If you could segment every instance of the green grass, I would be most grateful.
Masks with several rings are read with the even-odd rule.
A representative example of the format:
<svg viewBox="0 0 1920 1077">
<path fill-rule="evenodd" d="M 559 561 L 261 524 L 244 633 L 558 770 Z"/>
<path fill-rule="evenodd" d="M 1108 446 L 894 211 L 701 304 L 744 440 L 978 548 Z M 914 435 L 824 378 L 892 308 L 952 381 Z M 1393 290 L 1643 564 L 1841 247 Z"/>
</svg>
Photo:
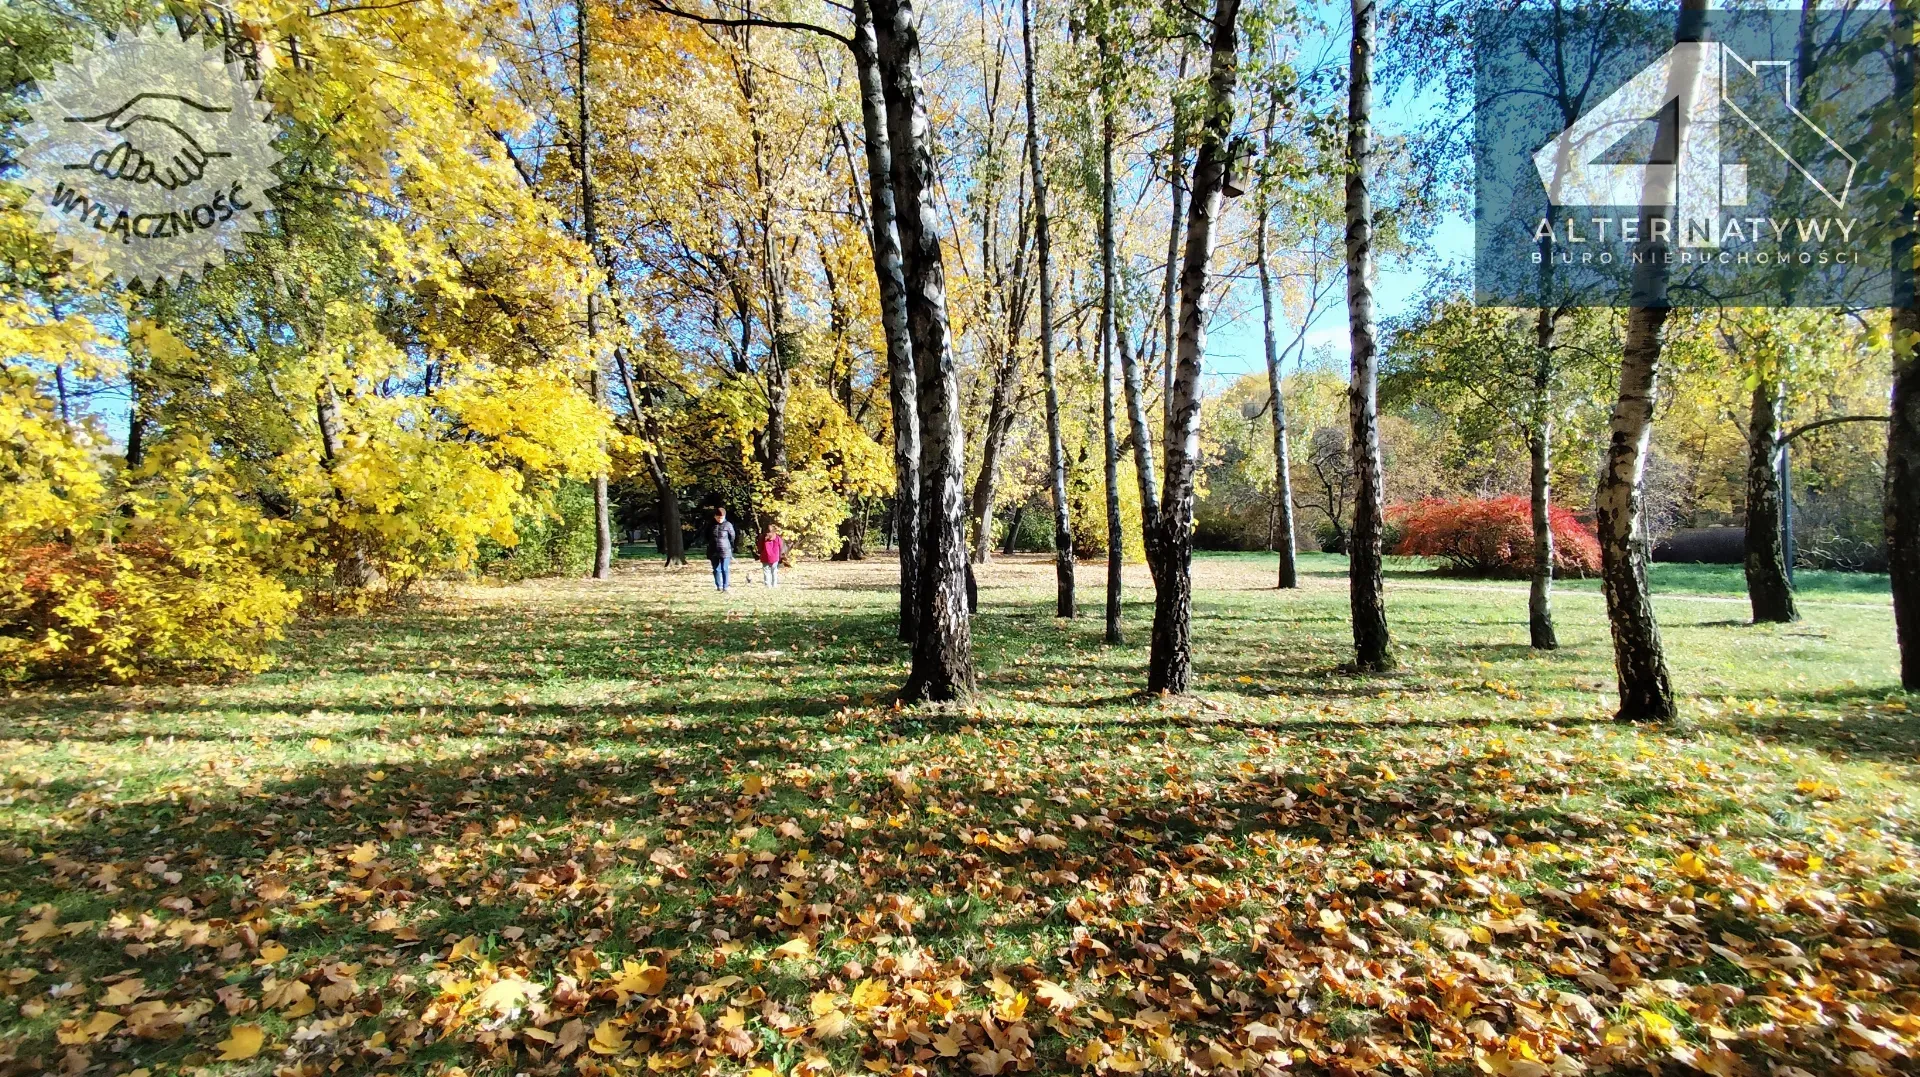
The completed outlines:
<svg viewBox="0 0 1920 1077">
<path fill-rule="evenodd" d="M 1681 563 L 1654 563 L 1649 566 L 1649 586 L 1654 593 L 1736 597 L 1744 601 L 1747 589 L 1742 566 Z M 1888 599 L 1890 594 L 1887 574 L 1798 569 L 1793 579 L 1798 597 L 1804 601 L 1873 599 Z M 1484 587 L 1526 588 L 1525 579 L 1482 579 L 1448 574 L 1436 561 L 1410 557 L 1388 557 L 1386 561 L 1388 578 L 1410 582 L 1442 582 Z M 1300 572 L 1324 578 L 1344 578 L 1347 563 L 1344 556 L 1310 553 L 1299 556 Z M 1200 557 L 1239 563 L 1274 564 L 1274 555 L 1268 552 L 1203 553 Z M 1557 579 L 1556 590 L 1581 594 L 1600 594 L 1600 581 L 1596 578 Z"/>
<path fill-rule="evenodd" d="M 1748 626 L 1734 569 L 1656 565 L 1656 602 L 1686 722 L 1671 731 L 1610 723 L 1611 664 L 1602 604 L 1586 580 L 1561 585 L 1557 653 L 1526 647 L 1524 584 L 1460 579 L 1397 563 L 1388 586 L 1400 671 L 1380 678 L 1349 675 L 1343 561 L 1309 556 L 1299 592 L 1274 592 L 1270 556 L 1220 555 L 1196 562 L 1196 699 L 1140 698 L 1151 594 L 1144 570 L 1129 568 L 1124 648 L 1100 642 L 1098 566 L 1083 566 L 1080 619 L 1051 616 L 1052 566 L 1026 556 L 982 568 L 975 646 L 983 694 L 962 710 L 896 710 L 907 657 L 893 636 L 892 562 L 799 565 L 783 589 L 713 594 L 704 568 L 624 561 L 616 579 L 456 589 L 389 613 L 302 623 L 269 674 L 225 684 L 14 692 L 0 715 L 0 1074 L 92 1065 L 166 1072 L 699 1072 L 909 1072 L 1255 1069 L 1267 1058 L 1315 1072 L 1370 1065 L 1446 1074 L 1561 1055 L 1624 1070 L 1675 1059 L 1828 1072 L 1859 1050 L 1897 1071 L 1915 1029 L 1915 799 L 1920 730 L 1895 682 L 1891 610 L 1869 584 L 1802 573 L 1806 619 L 1792 626 Z M 260 1025 L 267 1047 L 247 1061 L 217 1060 L 233 1027 Z M 666 969 L 655 994 L 619 987 L 627 959 Z"/>
</svg>

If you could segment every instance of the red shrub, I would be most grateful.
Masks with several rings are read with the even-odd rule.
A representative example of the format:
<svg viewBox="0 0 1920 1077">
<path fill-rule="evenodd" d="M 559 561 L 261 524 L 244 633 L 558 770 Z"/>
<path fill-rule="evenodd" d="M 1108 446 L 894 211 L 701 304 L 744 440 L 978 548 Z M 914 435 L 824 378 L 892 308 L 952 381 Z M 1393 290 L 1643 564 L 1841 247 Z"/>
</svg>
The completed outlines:
<svg viewBox="0 0 1920 1077">
<path fill-rule="evenodd" d="M 1403 533 L 1394 553 L 1441 559 L 1455 572 L 1527 576 L 1533 569 L 1531 510 L 1528 499 L 1517 495 L 1486 499 L 1430 499 L 1396 509 L 1392 515 Z M 1560 575 L 1590 575 L 1600 571 L 1600 553 L 1596 536 L 1569 511 L 1556 505 L 1550 509 L 1550 525 L 1555 543 L 1554 570 Z"/>
</svg>

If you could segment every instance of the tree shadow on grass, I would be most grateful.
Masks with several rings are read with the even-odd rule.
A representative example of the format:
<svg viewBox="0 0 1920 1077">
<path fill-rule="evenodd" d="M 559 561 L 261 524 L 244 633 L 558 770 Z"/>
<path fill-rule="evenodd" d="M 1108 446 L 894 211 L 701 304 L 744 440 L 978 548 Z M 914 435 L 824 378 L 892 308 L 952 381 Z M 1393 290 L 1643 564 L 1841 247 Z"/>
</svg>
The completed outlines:
<svg viewBox="0 0 1920 1077">
<path fill-rule="evenodd" d="M 1436 656 L 1448 656 L 1485 662 L 1515 662 L 1526 661 L 1567 666 L 1587 663 L 1588 657 L 1575 648 L 1564 646 L 1550 650 L 1541 650 L 1524 643 L 1487 643 L 1451 643 L 1425 646 L 1426 653 Z"/>
<path fill-rule="evenodd" d="M 394 1013 L 420 1015 L 432 997 L 390 978 L 470 935 L 486 959 L 545 984 L 576 973 L 580 947 L 608 962 L 653 947 L 676 992 L 699 977 L 734 972 L 802 1011 L 814 990 L 835 990 L 833 962 L 757 964 L 797 930 L 851 942 L 853 958 L 872 961 L 873 924 L 980 972 L 1029 963 L 1051 975 L 1077 929 L 1112 953 L 1147 958 L 1134 973 L 1145 986 L 1208 998 L 1259 997 L 1268 957 L 1243 935 L 1219 942 L 1208 961 L 1184 958 L 1179 940 L 1255 915 L 1276 925 L 1270 939 L 1302 938 L 1297 958 L 1344 967 L 1344 954 L 1304 896 L 1419 907 L 1420 872 L 1452 878 L 1455 863 L 1509 839 L 1578 841 L 1614 856 L 1653 813 L 1700 831 L 1740 818 L 1731 800 L 1688 803 L 1654 776 L 1611 775 L 1597 797 L 1586 774 L 1497 762 L 1528 773 L 1490 789 L 1481 756 L 1396 761 L 1390 779 L 1357 731 L 1406 727 L 1430 731 L 1474 724 L 1431 719 L 1368 723 L 1304 717 L 1232 722 L 1198 710 L 1056 724 L 1028 714 L 967 716 L 984 743 L 1054 729 L 1287 733 L 1319 747 L 1295 762 L 1207 771 L 1204 790 L 1189 778 L 1197 762 L 1165 747 L 1091 767 L 1072 747 L 1018 768 L 899 738 L 896 720 L 864 718 L 829 737 L 817 710 L 740 720 L 716 705 L 624 730 L 619 706 L 528 707 L 491 717 L 507 726 L 480 750 L 401 762 L 312 760 L 247 789 L 219 784 L 83 803 L 60 827 L 6 834 L 35 856 L 0 864 L 1 909 L 25 923 L 28 908 L 51 902 L 62 920 L 104 926 L 36 941 L 26 951 L 84 982 L 130 967 L 148 983 L 198 998 L 235 983 L 256 995 L 266 974 L 325 986 L 327 961 L 362 964 L 363 993 L 322 1013 L 364 1017 L 354 1030 L 302 1044 L 301 1054 L 347 1058 L 378 1027 L 391 1047 L 410 1043 Z M 208 934 L 152 932 L 131 952 L 115 913 L 208 924 Z M 174 1043 L 130 1042 L 119 1058 L 176 1067 L 201 1045 L 192 1034 Z M 1590 944 L 1571 931 L 1542 938 L 1531 957 L 1591 966 Z M 292 951 L 270 969 L 246 965 L 257 952 L 241 925 Z M 1732 912 L 1706 926 L 1759 938 L 1775 929 Z M 55 1057 L 51 1029 L 22 1037 L 21 1056 Z M 1446 896 L 1464 915 L 1486 910 L 1485 893 L 1465 887 Z M 1376 861 L 1383 841 L 1401 851 L 1348 879 L 1324 865 Z M 1519 1028 L 1505 1003 L 1480 1011 L 1500 1035 Z M 1651 979 L 1681 947 L 1634 956 Z M 478 720 L 477 708 L 455 709 L 422 734 Z M 1417 1039 L 1403 1012 L 1379 1034 Z M 1810 921 L 1795 936 L 1814 954 L 1823 930 Z M 375 918 L 385 911 L 420 937 L 409 942 Z M 1624 913 L 1609 906 L 1592 923 L 1604 932 Z M 764 773 L 776 781 L 751 795 L 744 777 Z M 1904 967 L 1884 974 L 1907 987 L 1920 973 Z M 1913 895 L 1892 887 L 1888 904 L 1908 909 Z M 1020 830 L 1059 836 L 1055 846 L 1019 837 Z M 646 1010 L 634 1031 L 649 1034 L 660 1017 Z M 1208 887 L 1182 890 L 1173 880 L 1204 876 Z M 903 761 L 915 765 L 907 783 L 888 773 Z M 1557 916 L 1583 923 L 1579 908 L 1554 906 Z M 715 931 L 748 949 L 729 957 Z"/>
<path fill-rule="evenodd" d="M 236 985 L 258 999 L 266 975 L 325 988 L 328 961 L 360 966 L 361 994 L 314 1016 L 365 1015 L 358 1025 L 294 1045 L 295 1054 L 367 1073 L 384 1061 L 360 1046 L 377 1029 L 415 1064 L 482 1061 L 459 1028 L 423 1052 L 418 1025 L 436 991 L 417 982 L 439 964 L 473 975 L 478 965 L 449 959 L 452 940 L 473 937 L 490 968 L 517 969 L 552 992 L 562 975 L 605 984 L 580 968 L 643 950 L 670 970 L 669 998 L 702 978 L 738 974 L 798 1015 L 816 990 L 842 996 L 859 975 L 841 965 L 917 943 L 982 996 L 991 971 L 1069 981 L 1081 946 L 1099 945 L 1126 962 L 1132 997 L 1100 1000 L 1125 1018 L 1140 1000 L 1270 998 L 1269 974 L 1302 975 L 1302 1002 L 1346 1004 L 1328 985 L 1382 986 L 1379 1023 L 1356 1025 L 1418 1052 L 1426 1020 L 1401 1003 L 1452 990 L 1394 959 L 1354 971 L 1351 938 L 1431 931 L 1431 916 L 1505 923 L 1487 891 L 1511 886 L 1538 914 L 1588 931 L 1545 931 L 1525 951 L 1478 950 L 1486 1001 L 1473 1012 L 1503 1038 L 1540 1002 L 1530 970 L 1566 962 L 1609 981 L 1593 942 L 1623 925 L 1660 944 L 1621 949 L 1640 980 L 1737 974 L 1667 967 L 1715 939 L 1792 936 L 1814 963 L 1853 943 L 1790 908 L 1762 918 L 1736 903 L 1668 917 L 1688 880 L 1658 867 L 1684 837 L 1757 858 L 1795 834 L 1733 793 L 1640 762 L 1608 759 L 1602 726 L 1550 729 L 1524 702 L 1445 685 L 1489 662 L 1560 674 L 1571 665 L 1610 680 L 1598 651 L 1561 652 L 1537 664 L 1527 647 L 1469 640 L 1519 624 L 1475 606 L 1418 605 L 1407 641 L 1422 659 L 1408 676 L 1350 676 L 1327 664 L 1346 626 L 1331 604 L 1198 602 L 1195 615 L 1200 690 L 1242 696 L 1225 709 L 1141 698 L 1145 648 L 1101 649 L 1094 618 L 1054 626 L 1048 604 L 1006 600 L 990 585 L 975 634 L 985 701 L 961 713 L 894 713 L 884 707 L 903 672 L 890 608 L 867 601 L 723 606 L 561 587 L 579 602 L 456 610 L 426 607 L 296 629 L 284 668 L 212 704 L 188 690 L 0 702 L 0 735 L 40 745 L 80 742 L 54 780 L 27 788 L 0 841 L 0 911 L 17 931 L 42 901 L 89 928 L 17 943 L 19 961 L 89 988 L 129 966 L 180 1003 Z M 1866 737 L 1841 719 L 1738 720 L 1741 733 L 1818 745 L 1840 758 L 1910 759 L 1920 735 L 1910 716 L 1869 714 L 1885 737 Z M 219 1010 L 178 1041 L 111 1040 L 114 1062 L 177 1069 L 218 1040 Z M 330 720 L 350 726 L 339 741 L 236 776 L 219 768 L 254 742 L 291 749 Z M 152 779 L 97 786 L 88 764 L 113 752 L 161 754 L 165 736 L 184 742 L 176 759 L 144 760 Z M 1854 1048 L 1817 1028 L 1790 1044 L 1810 1071 Z M 51 1026 L 73 1008 L 15 1035 L 22 1060 L 58 1057 Z M 830 958 L 774 961 L 767 950 L 801 931 Z M 1843 689 L 1803 694 L 1821 708 L 1870 703 L 1884 691 Z M 1541 762 L 1494 747 L 1521 737 L 1464 733 L 1492 723 L 1519 728 Z M 1897 921 L 1915 902 L 1907 881 L 1875 887 Z M 1062 669 L 1074 680 L 1032 707 L 994 693 L 1059 684 Z M 285 961 L 259 966 L 247 931 L 289 947 Z M 1196 1012 L 1184 1025 L 1197 1036 L 1231 1035 L 1226 1019 Z M 634 1008 L 634 1036 L 664 1034 L 662 1009 Z M 1038 1071 L 1064 1068 L 1058 1037 L 1042 1029 Z M 1920 987 L 1920 971 L 1895 964 L 1883 995 Z M 1597 908 L 1560 901 L 1550 889 L 1590 889 Z M 1520 860 L 1521 842 L 1575 846 Z M 1351 929 L 1327 930 L 1325 909 L 1347 908 Z M 304 729 L 280 719 L 310 708 L 323 713 Z M 613 1014 L 603 988 L 587 1026 Z M 241 733 L 203 726 L 232 715 Z"/>
<path fill-rule="evenodd" d="M 1839 761 L 1873 760 L 1910 767 L 1920 766 L 1920 714 L 1858 710 L 1824 717 L 1801 714 L 1781 714 L 1762 717 L 1741 717 L 1730 720 L 1734 727 L 1763 741 L 1786 742 L 1813 749 Z"/>
</svg>

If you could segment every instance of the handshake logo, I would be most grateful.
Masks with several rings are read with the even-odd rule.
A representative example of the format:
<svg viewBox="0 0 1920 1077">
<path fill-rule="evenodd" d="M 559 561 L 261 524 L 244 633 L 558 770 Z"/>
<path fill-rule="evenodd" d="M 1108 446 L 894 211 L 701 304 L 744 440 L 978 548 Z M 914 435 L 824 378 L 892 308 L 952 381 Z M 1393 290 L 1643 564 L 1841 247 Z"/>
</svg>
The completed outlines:
<svg viewBox="0 0 1920 1077">
<path fill-rule="evenodd" d="M 193 134 L 192 109 L 207 114 L 228 111 L 184 96 L 143 92 L 110 113 L 92 117 L 67 117 L 65 122 L 103 123 L 106 131 L 123 137 L 111 150 L 96 150 L 85 164 L 67 164 L 67 169 L 86 169 L 107 178 L 140 183 L 153 183 L 171 192 L 201 179 L 211 158 L 230 158 L 230 152 L 205 150 Z M 126 133 L 130 128 L 146 149 L 135 146 Z M 157 156 L 163 163 L 157 171 L 154 160 Z"/>
<path fill-rule="evenodd" d="M 128 31 L 80 52 L 39 87 L 39 101 L 30 102 L 25 151 L 18 157 L 42 224 L 79 259 L 122 281 L 161 283 L 195 274 L 242 244 L 245 234 L 261 228 L 277 158 L 267 109 L 239 63 L 229 64 L 205 37 L 184 40 L 169 30 L 153 27 Z"/>
</svg>

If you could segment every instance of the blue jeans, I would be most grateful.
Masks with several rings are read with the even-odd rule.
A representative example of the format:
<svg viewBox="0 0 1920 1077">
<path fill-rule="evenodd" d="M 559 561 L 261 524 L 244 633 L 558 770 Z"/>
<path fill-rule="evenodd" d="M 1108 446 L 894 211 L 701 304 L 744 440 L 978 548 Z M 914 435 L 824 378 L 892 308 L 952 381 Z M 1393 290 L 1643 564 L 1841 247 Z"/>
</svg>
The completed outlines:
<svg viewBox="0 0 1920 1077">
<path fill-rule="evenodd" d="M 729 577 L 730 557 L 711 561 L 711 565 L 716 589 L 720 591 L 727 591 L 729 583 Z"/>
<path fill-rule="evenodd" d="M 772 587 L 778 585 L 778 570 L 779 566 L 777 562 L 775 563 L 763 563 L 764 579 L 766 586 Z"/>
</svg>

